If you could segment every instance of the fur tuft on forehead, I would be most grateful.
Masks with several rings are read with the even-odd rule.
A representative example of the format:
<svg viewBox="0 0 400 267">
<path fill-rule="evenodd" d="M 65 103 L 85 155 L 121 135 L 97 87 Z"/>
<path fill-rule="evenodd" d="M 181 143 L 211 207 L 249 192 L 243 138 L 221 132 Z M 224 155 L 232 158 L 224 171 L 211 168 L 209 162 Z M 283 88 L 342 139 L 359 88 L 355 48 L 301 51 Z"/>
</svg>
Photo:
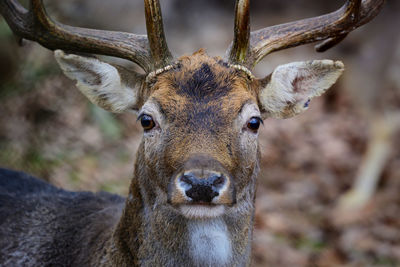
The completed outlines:
<svg viewBox="0 0 400 267">
<path fill-rule="evenodd" d="M 176 88 L 176 93 L 182 95 L 204 98 L 208 98 L 212 95 L 226 95 L 231 89 L 239 87 L 246 90 L 249 90 L 253 82 L 249 77 L 247 72 L 239 68 L 233 67 L 219 57 L 209 57 L 203 48 L 190 55 L 180 57 L 173 67 L 166 72 L 159 75 L 153 89 L 156 90 L 167 86 Z"/>
<path fill-rule="evenodd" d="M 255 89 L 256 81 L 249 80 L 246 73 L 231 67 L 219 57 L 210 57 L 202 49 L 189 56 L 184 56 L 179 59 L 176 67 L 162 74 L 160 74 L 153 86 L 151 96 L 157 100 L 161 107 L 168 107 L 175 105 L 174 109 L 166 108 L 169 113 L 175 113 L 176 109 L 181 109 L 177 105 L 181 105 L 186 108 L 187 112 L 191 110 L 198 111 L 208 109 L 209 112 L 213 110 L 210 115 L 218 116 L 219 112 L 237 113 L 244 102 L 251 100 L 256 101 Z"/>
</svg>

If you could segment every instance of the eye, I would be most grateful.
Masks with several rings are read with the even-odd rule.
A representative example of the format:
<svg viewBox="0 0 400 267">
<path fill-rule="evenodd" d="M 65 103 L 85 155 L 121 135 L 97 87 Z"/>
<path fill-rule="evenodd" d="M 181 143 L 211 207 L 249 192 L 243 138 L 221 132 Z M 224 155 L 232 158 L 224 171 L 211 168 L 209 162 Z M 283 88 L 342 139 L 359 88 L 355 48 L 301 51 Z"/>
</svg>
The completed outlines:
<svg viewBox="0 0 400 267">
<path fill-rule="evenodd" d="M 256 132 L 259 129 L 260 125 L 262 122 L 261 118 L 257 117 L 254 117 L 250 118 L 250 119 L 247 124 L 247 127 L 251 130 Z"/>
<path fill-rule="evenodd" d="M 142 114 L 144 115 L 140 116 L 140 121 L 142 126 L 145 131 L 148 131 L 155 127 L 155 123 L 153 119 L 150 115 Z"/>
</svg>

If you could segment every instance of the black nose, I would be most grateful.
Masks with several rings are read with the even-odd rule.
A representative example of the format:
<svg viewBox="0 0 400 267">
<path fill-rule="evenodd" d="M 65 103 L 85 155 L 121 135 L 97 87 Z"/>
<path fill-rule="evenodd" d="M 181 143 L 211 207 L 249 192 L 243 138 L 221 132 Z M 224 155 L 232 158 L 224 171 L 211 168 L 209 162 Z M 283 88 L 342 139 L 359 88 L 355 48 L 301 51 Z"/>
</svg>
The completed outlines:
<svg viewBox="0 0 400 267">
<path fill-rule="evenodd" d="M 188 173 L 190 174 L 183 174 L 179 179 L 179 184 L 184 188 L 186 196 L 192 199 L 193 202 L 199 202 L 210 203 L 214 197 L 218 196 L 221 190 L 226 182 L 226 178 L 221 174 L 213 174 L 208 177 L 204 178 L 197 178 L 194 174 Z"/>
</svg>

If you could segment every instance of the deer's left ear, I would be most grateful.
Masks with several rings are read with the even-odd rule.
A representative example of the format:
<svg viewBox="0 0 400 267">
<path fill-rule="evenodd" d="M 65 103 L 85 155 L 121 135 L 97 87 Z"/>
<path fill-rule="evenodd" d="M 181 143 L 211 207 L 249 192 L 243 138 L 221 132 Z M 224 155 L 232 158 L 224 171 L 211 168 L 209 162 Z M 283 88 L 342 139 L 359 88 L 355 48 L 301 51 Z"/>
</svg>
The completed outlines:
<svg viewBox="0 0 400 267">
<path fill-rule="evenodd" d="M 262 87 L 259 92 L 259 101 L 262 117 L 289 118 L 307 109 L 312 97 L 319 96 L 334 84 L 344 70 L 344 66 L 342 62 L 329 60 L 313 60 L 315 61 L 297 62 L 284 65 L 278 66 L 271 75 L 261 81 Z"/>
</svg>

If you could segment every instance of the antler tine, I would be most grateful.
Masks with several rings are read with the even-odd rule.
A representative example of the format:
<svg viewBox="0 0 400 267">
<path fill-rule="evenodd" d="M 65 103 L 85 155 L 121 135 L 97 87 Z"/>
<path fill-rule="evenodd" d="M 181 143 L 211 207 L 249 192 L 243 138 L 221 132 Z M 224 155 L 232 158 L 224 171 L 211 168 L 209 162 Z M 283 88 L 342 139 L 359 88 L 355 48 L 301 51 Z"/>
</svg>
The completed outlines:
<svg viewBox="0 0 400 267">
<path fill-rule="evenodd" d="M 245 63 L 248 54 L 250 34 L 250 19 L 249 12 L 250 0 L 237 0 L 235 7 L 235 13 L 234 36 L 234 40 L 229 52 L 229 61 L 237 64 L 241 64 Z"/>
<path fill-rule="evenodd" d="M 164 33 L 162 17 L 161 11 L 160 4 L 158 0 L 145 0 L 145 12 L 147 32 L 148 37 L 152 56 L 154 63 L 155 68 L 161 68 L 171 63 L 172 56 L 168 48 L 166 40 Z"/>
<path fill-rule="evenodd" d="M 384 4 L 384 0 L 351 0 L 347 0 L 346 4 L 337 11 L 321 16 L 268 27 L 251 33 L 250 38 L 250 52 L 245 65 L 251 68 L 264 57 L 270 53 L 288 48 L 318 41 L 325 41 L 321 44 L 316 46 L 316 50 L 320 52 L 324 51 L 332 47 L 344 39 L 348 33 L 373 19 L 379 12 Z"/>
<path fill-rule="evenodd" d="M 0 13 L 2 14 L 12 30 L 19 37 L 38 42 L 43 46 L 52 50 L 59 49 L 75 52 L 91 53 L 112 56 L 127 59 L 136 63 L 147 72 L 152 71 L 152 59 L 149 50 L 149 46 L 147 37 L 143 35 L 138 35 L 129 33 L 98 30 L 74 27 L 69 26 L 54 22 L 47 15 L 43 5 L 42 0 L 31 0 L 29 12 L 15 0 L 0 0 Z"/>
</svg>

